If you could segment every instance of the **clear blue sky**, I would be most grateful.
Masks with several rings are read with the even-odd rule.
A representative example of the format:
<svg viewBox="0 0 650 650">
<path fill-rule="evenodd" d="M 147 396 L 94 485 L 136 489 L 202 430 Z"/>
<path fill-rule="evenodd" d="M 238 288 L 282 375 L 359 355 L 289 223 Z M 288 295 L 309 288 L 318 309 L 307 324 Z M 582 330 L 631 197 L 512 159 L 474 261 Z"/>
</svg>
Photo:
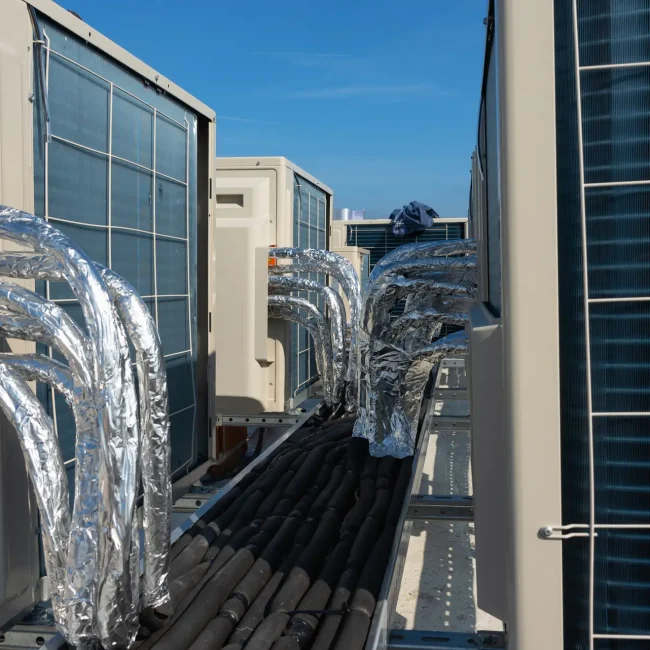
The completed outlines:
<svg viewBox="0 0 650 650">
<path fill-rule="evenodd" d="M 369 217 L 385 216 L 396 207 L 415 199 L 429 204 L 443 216 L 465 216 L 468 204 L 470 157 L 475 141 L 484 41 L 486 0 L 283 0 L 277 3 L 266 0 L 57 0 L 94 27 L 216 110 L 218 156 L 284 155 L 335 189 L 335 207 L 365 208 Z"/>
</svg>

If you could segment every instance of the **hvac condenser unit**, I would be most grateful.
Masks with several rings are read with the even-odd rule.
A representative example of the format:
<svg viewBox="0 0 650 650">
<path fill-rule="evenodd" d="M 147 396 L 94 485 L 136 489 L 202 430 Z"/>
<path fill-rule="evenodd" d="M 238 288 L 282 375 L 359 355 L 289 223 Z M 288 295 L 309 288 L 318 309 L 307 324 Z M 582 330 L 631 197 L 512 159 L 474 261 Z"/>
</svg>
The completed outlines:
<svg viewBox="0 0 650 650">
<path fill-rule="evenodd" d="M 477 165 L 484 176 L 486 200 L 473 211 L 481 221 L 483 302 L 471 313 L 471 376 L 478 605 L 507 622 L 510 648 L 534 650 L 544 647 L 568 650 L 639 650 L 650 646 L 650 262 L 649 250 L 650 212 L 650 50 L 647 3 L 571 1 L 539 2 L 504 0 L 491 9 L 480 121 Z"/>
<path fill-rule="evenodd" d="M 283 321 L 267 319 L 268 281 L 268 250 L 270 246 L 328 249 L 328 228 L 332 209 L 333 190 L 283 157 L 262 158 L 218 158 L 216 170 L 216 229 L 215 242 L 217 293 L 213 322 L 216 333 L 216 402 L 218 412 L 223 415 L 253 415 L 270 412 L 282 413 L 296 407 L 311 394 L 318 379 L 312 340 L 304 328 Z M 321 298 L 311 292 L 303 296 L 324 309 Z M 310 278 L 326 284 L 327 277 L 309 273 Z"/>
<path fill-rule="evenodd" d="M 210 229 L 210 187 L 214 155 L 214 112 L 67 11 L 48 0 L 2 0 L 0 10 L 0 203 L 42 216 L 81 246 L 90 257 L 122 274 L 146 300 L 157 323 L 162 342 L 168 376 L 173 472 L 186 473 L 207 450 L 211 373 L 207 372 L 211 353 L 208 329 L 208 306 L 213 274 L 208 272 Z M 27 478 L 14 429 L 0 416 L 0 626 L 38 600 L 39 561 L 37 527 Z M 36 391 L 54 419 L 71 487 L 74 483 L 75 426 L 65 400 L 39 383 Z M 80 306 L 66 284 L 31 282 L 26 284 L 60 305 L 75 319 L 81 319 Z M 4 344 L 13 351 L 35 350 L 34 344 L 9 340 Z"/>
<path fill-rule="evenodd" d="M 370 251 L 361 247 L 353 246 L 340 246 L 342 247 L 331 246 L 330 250 L 351 262 L 359 278 L 362 295 L 365 290 L 369 277 L 369 263 Z M 337 290 L 343 299 L 346 310 L 346 319 L 349 323 L 350 317 L 349 306 L 345 294 L 337 281 L 331 278 L 330 282 L 331 286 Z"/>
</svg>

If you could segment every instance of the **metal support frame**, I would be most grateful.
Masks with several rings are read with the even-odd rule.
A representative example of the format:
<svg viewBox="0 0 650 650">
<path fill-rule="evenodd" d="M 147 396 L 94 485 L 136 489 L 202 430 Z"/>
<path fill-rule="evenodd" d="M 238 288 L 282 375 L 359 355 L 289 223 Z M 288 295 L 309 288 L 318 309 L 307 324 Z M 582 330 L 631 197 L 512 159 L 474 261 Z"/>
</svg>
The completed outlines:
<svg viewBox="0 0 650 650">
<path fill-rule="evenodd" d="M 0 647 L 9 650 L 23 650 L 37 648 L 45 648 L 48 650 L 57 650 L 64 647 L 66 641 L 54 625 L 50 626 L 32 625 L 17 625 L 6 631 L 0 634 Z"/>
<path fill-rule="evenodd" d="M 472 496 L 457 495 L 430 495 L 418 494 L 411 496 L 407 512 L 407 518 L 413 520 L 445 520 L 464 521 L 469 522 L 473 521 L 474 505 L 474 501 Z"/>
<path fill-rule="evenodd" d="M 319 413 L 324 406 L 324 401 L 310 401 L 310 408 L 300 416 L 292 416 L 296 422 L 272 444 L 216 493 L 210 494 L 210 498 L 204 502 L 179 526 L 172 531 L 170 543 L 172 544 L 197 521 L 216 503 L 238 484 L 252 469 L 262 462 L 293 434 L 309 421 L 311 417 Z M 194 499 L 196 507 L 196 501 L 203 501 L 198 494 Z"/>
<path fill-rule="evenodd" d="M 290 427 L 303 421 L 305 416 L 304 412 L 300 414 L 278 413 L 266 413 L 264 414 L 256 415 L 218 414 L 216 418 L 216 426 L 223 426 L 285 426 Z"/>
<path fill-rule="evenodd" d="M 434 632 L 414 630 L 393 630 L 389 634 L 387 650 L 466 650 L 470 648 L 474 650 L 493 650 L 506 648 L 506 641 L 505 634 L 501 632 L 486 632 L 480 631 L 474 634 L 443 632 Z"/>
<path fill-rule="evenodd" d="M 435 431 L 446 430 L 470 430 L 470 417 L 439 416 L 435 416 L 433 419 L 433 428 Z"/>
</svg>

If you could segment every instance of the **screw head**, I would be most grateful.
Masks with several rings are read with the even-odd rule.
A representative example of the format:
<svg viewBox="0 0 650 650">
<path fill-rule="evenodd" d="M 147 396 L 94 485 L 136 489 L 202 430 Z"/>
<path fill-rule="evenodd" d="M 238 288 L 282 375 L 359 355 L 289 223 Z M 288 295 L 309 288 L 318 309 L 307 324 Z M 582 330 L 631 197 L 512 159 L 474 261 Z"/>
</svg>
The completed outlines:
<svg viewBox="0 0 650 650">
<path fill-rule="evenodd" d="M 547 526 L 546 527 L 542 527 L 539 531 L 539 533 L 540 537 L 545 538 L 550 538 L 553 534 L 553 530 L 551 527 Z"/>
</svg>

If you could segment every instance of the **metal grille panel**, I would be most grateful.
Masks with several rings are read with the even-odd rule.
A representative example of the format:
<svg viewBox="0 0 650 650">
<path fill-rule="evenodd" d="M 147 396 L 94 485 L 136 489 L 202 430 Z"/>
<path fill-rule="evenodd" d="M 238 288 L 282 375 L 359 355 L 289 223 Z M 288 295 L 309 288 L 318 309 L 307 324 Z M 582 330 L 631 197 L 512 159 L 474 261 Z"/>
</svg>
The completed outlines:
<svg viewBox="0 0 650 650">
<path fill-rule="evenodd" d="M 294 176 L 294 247 L 326 249 L 327 195 L 317 187 L 302 177 Z M 313 342 L 306 329 L 293 323 L 292 328 L 291 383 L 291 394 L 294 398 L 307 389 L 318 379 Z M 323 311 L 325 307 L 322 297 L 312 292 L 297 292 L 299 296 L 309 300 Z M 306 273 L 299 276 L 326 284 L 325 274 Z"/>
<path fill-rule="evenodd" d="M 650 498 L 650 259 L 646 250 L 650 231 L 650 148 L 650 13 L 646 2 L 595 3 L 582 0 L 556 0 L 556 68 L 558 137 L 558 232 L 559 236 L 563 499 L 564 526 L 572 526 L 578 538 L 564 542 L 565 646 L 599 650 L 622 650 L 645 647 L 650 639 Z"/>
<path fill-rule="evenodd" d="M 178 472 L 195 462 L 197 452 L 195 443 L 196 283 L 196 213 L 197 171 L 196 114 L 143 84 L 142 80 L 42 16 L 47 50 L 46 84 L 51 120 L 51 141 L 47 141 L 40 93 L 35 93 L 35 210 L 79 244 L 94 260 L 109 266 L 125 277 L 141 293 L 157 323 L 166 360 L 169 388 L 173 471 Z M 38 393 L 54 418 L 71 484 L 74 473 L 74 419 L 64 400 L 41 385 Z M 84 324 L 80 307 L 67 284 L 38 282 L 37 291 L 63 306 L 77 322 Z"/>
</svg>

